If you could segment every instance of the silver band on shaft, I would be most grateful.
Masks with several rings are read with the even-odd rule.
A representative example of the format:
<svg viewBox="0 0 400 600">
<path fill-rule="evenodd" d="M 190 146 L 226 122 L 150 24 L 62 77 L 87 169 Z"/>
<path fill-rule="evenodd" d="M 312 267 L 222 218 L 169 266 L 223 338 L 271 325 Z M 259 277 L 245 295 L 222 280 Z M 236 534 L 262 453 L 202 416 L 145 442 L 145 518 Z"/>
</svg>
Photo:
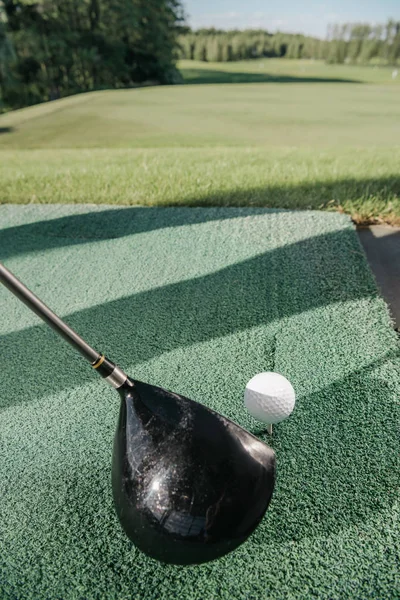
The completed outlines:
<svg viewBox="0 0 400 600">
<path fill-rule="evenodd" d="M 111 385 L 117 389 L 123 385 L 126 381 L 127 380 L 127 376 L 119 367 L 115 367 L 111 374 L 107 377 L 104 379 Z"/>
</svg>

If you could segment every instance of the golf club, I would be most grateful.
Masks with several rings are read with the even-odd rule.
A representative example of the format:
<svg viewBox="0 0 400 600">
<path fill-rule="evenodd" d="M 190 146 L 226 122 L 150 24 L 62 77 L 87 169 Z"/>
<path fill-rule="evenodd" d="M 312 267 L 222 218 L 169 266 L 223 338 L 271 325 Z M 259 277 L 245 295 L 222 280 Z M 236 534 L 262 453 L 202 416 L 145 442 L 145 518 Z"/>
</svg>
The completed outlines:
<svg viewBox="0 0 400 600">
<path fill-rule="evenodd" d="M 258 525 L 269 505 L 275 482 L 275 454 L 272 449 L 232 421 L 201 404 L 177 394 L 130 378 L 116 365 L 91 347 L 0 263 L 0 280 L 6 287 L 86 358 L 97 372 L 120 393 L 120 411 L 114 442 L 112 465 L 112 485 L 115 508 L 123 529 L 137 547 L 151 557 L 165 563 L 184 564 L 199 564 L 218 558 L 233 550 L 246 540 Z"/>
</svg>

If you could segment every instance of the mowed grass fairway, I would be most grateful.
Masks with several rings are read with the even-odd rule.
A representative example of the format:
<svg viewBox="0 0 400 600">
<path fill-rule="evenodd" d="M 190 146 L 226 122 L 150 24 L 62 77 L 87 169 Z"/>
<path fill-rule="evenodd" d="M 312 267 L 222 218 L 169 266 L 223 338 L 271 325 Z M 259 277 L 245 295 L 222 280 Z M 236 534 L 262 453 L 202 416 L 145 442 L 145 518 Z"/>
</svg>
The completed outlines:
<svg viewBox="0 0 400 600">
<path fill-rule="evenodd" d="M 0 121 L 0 203 L 52 202 L 63 203 L 79 202 L 157 205 L 233 205 L 344 210 L 360 221 L 383 220 L 394 223 L 400 222 L 400 91 L 400 78 L 392 79 L 392 70 L 372 67 L 332 67 L 308 61 L 263 61 L 230 64 L 181 63 L 185 82 L 213 81 L 226 83 L 190 85 L 96 92 L 68 98 L 3 115 Z"/>
</svg>

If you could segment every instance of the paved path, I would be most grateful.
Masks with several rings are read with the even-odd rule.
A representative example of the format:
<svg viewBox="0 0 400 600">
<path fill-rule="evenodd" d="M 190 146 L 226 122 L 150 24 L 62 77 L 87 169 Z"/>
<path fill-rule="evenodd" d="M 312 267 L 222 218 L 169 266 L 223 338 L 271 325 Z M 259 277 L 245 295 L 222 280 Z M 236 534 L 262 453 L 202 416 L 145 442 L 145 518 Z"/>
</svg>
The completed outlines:
<svg viewBox="0 0 400 600">
<path fill-rule="evenodd" d="M 396 328 L 400 328 L 400 228 L 397 228 L 385 225 L 374 225 L 364 228 L 359 228 L 358 233 L 371 267 L 381 291 L 391 310 L 392 315 L 395 321 Z"/>
</svg>

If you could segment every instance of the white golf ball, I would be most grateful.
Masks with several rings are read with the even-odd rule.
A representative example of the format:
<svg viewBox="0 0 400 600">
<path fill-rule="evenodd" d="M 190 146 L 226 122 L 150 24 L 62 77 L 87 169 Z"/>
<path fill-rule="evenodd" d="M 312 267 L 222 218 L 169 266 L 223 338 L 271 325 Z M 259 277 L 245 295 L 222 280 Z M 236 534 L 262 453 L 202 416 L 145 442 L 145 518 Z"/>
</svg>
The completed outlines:
<svg viewBox="0 0 400 600">
<path fill-rule="evenodd" d="M 292 413 L 295 405 L 295 392 L 291 384 L 285 377 L 278 373 L 270 372 L 264 372 L 256 375 L 249 381 L 246 387 L 244 397 L 245 406 L 253 417 L 263 422 L 271 425 L 284 420 Z"/>
</svg>

